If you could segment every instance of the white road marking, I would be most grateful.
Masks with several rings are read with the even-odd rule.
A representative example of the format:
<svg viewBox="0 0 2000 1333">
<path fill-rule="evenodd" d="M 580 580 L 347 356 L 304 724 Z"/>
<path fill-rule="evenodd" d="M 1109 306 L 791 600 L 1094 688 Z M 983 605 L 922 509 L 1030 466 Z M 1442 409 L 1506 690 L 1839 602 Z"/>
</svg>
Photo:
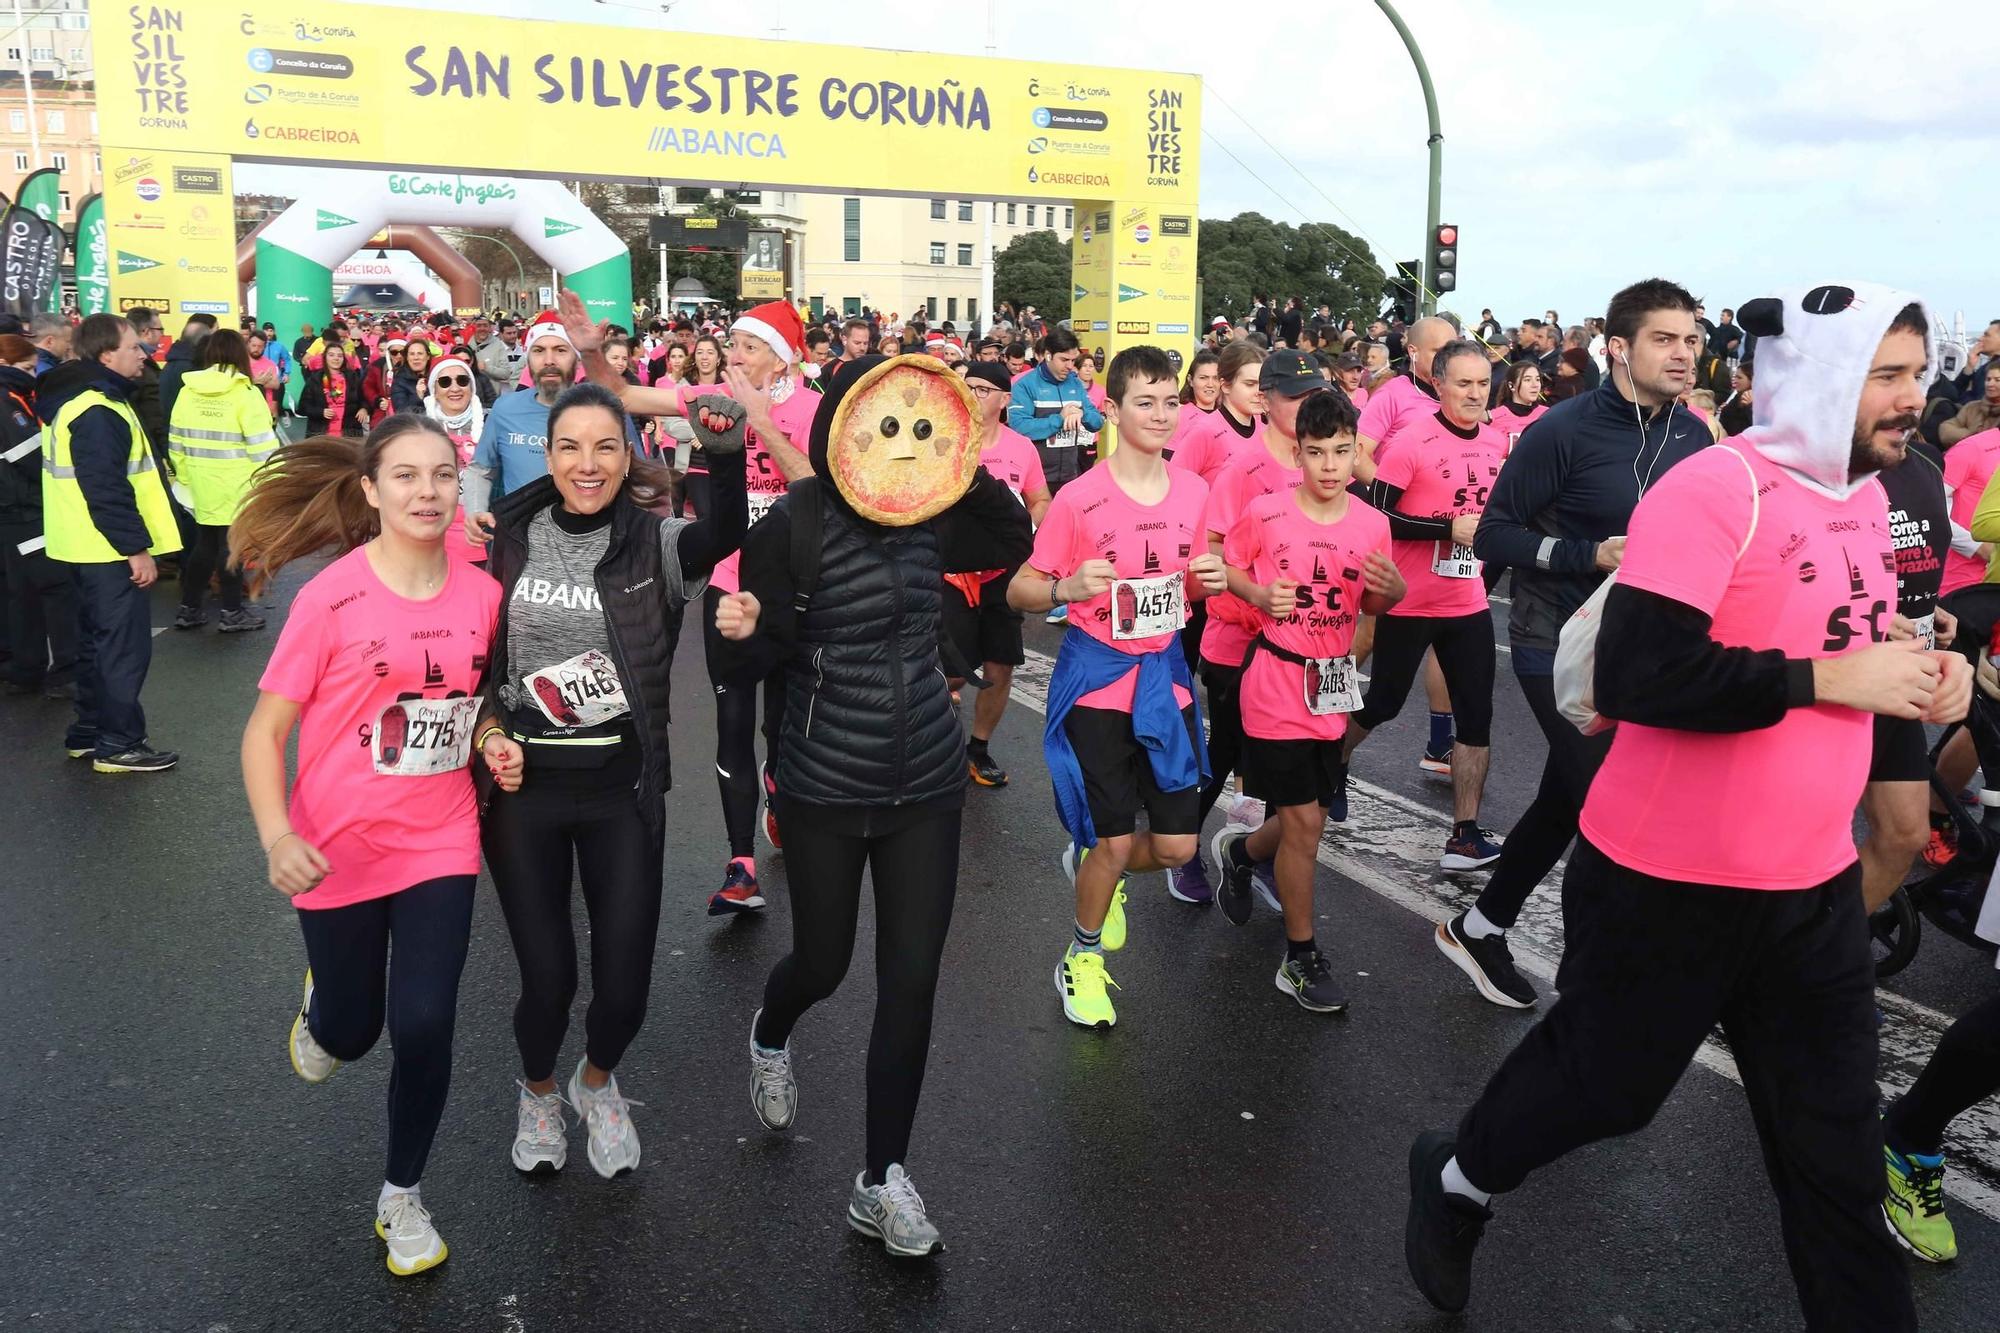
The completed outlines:
<svg viewBox="0 0 2000 1333">
<path fill-rule="evenodd" d="M 1329 826 L 1316 857 L 1322 865 L 1431 923 L 1442 923 L 1472 905 L 1484 878 L 1443 873 L 1437 862 L 1450 821 L 1446 815 L 1402 794 L 1350 777 L 1350 816 L 1346 824 Z M 1957 1117 L 1946 1138 L 1949 1194 L 1991 1219 L 2000 1221 L 2000 1107 L 1990 1098 Z M 1887 1097 L 1897 1096 L 1916 1080 L 1953 1017 L 1878 986 L 1877 999 L 1883 1013 L 1878 1081 Z M 1509 937 L 1518 968 L 1551 986 L 1562 950 L 1560 882 L 1567 863 L 1560 863 L 1527 903 Z M 1028 648 L 1024 665 L 1016 668 L 1011 698 L 1043 714 L 1053 658 Z M 1712 1036 L 1696 1054 L 1696 1063 L 1741 1085 L 1741 1076 L 1724 1041 Z M 1447 968 L 1439 970 L 1441 984 L 1462 985 L 1462 980 Z"/>
</svg>

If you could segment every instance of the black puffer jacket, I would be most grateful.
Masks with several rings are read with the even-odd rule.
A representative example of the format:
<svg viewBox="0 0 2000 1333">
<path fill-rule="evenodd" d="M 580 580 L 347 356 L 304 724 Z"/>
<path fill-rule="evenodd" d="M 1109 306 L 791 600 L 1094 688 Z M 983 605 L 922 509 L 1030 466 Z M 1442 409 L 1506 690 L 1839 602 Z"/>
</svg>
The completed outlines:
<svg viewBox="0 0 2000 1333">
<path fill-rule="evenodd" d="M 31 373 L 0 364 L 0 454 L 4 454 L 39 434 L 43 428 L 36 415 L 36 380 Z M 0 523 L 39 525 L 42 513 L 41 479 L 44 455 L 37 449 L 11 462 L 0 461 Z"/>
</svg>

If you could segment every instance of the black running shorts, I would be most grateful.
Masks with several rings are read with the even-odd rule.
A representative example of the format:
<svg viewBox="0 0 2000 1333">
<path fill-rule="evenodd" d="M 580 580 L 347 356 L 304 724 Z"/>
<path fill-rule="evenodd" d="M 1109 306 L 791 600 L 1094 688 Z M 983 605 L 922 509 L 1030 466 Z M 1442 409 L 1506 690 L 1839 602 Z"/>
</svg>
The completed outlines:
<svg viewBox="0 0 2000 1333">
<path fill-rule="evenodd" d="M 1149 831 L 1161 835 L 1198 834 L 1200 784 L 1169 792 L 1158 788 L 1147 753 L 1134 737 L 1129 712 L 1075 706 L 1064 719 L 1064 727 L 1079 764 L 1092 823 L 1099 838 L 1130 835 L 1135 831 L 1137 811 L 1145 809 Z M 1191 705 L 1182 710 L 1183 720 L 1195 738 L 1195 711 Z"/>
</svg>

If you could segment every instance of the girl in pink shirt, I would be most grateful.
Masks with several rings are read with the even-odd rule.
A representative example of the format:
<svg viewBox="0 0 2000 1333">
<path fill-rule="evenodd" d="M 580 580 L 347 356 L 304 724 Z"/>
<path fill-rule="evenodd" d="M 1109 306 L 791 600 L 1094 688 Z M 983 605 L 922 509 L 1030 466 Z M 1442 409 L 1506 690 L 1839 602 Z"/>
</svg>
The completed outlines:
<svg viewBox="0 0 2000 1333">
<path fill-rule="evenodd" d="M 1507 438 L 1506 452 L 1509 456 L 1529 426 L 1546 414 L 1549 405 L 1542 400 L 1541 372 L 1533 362 L 1525 361 L 1516 364 L 1507 375 L 1500 402 L 1491 412 L 1491 424 Z"/>
<path fill-rule="evenodd" d="M 264 581 L 295 559 L 334 545 L 346 553 L 303 585 L 289 609 L 241 745 L 245 784 L 271 881 L 296 907 L 310 965 L 288 1044 L 295 1073 L 314 1084 L 372 1048 L 387 1018 L 393 1049 L 387 1163 L 375 1221 L 392 1274 L 410 1275 L 441 1263 L 449 1254 L 421 1198 L 420 1179 L 446 1100 L 458 982 L 467 951 L 480 844 L 470 762 L 484 726 L 479 692 L 501 596 L 493 580 L 448 555 L 456 500 L 458 460 L 446 433 L 430 419 L 398 413 L 360 442 L 321 436 L 281 450 L 259 474 L 232 530 L 232 551 Z M 488 737 L 482 754 L 501 786 L 519 786 L 521 749 L 502 734 Z M 286 796 L 284 749 L 298 729 L 298 778 Z"/>
<path fill-rule="evenodd" d="M 1183 420 L 1164 455 L 1171 467 L 1193 472 L 1211 485 L 1224 464 L 1240 449 L 1262 442 L 1263 426 L 1261 419 L 1265 404 L 1258 382 L 1265 353 L 1252 342 L 1233 342 L 1223 349 L 1218 365 L 1222 385 L 1217 410 L 1190 422 Z"/>
</svg>

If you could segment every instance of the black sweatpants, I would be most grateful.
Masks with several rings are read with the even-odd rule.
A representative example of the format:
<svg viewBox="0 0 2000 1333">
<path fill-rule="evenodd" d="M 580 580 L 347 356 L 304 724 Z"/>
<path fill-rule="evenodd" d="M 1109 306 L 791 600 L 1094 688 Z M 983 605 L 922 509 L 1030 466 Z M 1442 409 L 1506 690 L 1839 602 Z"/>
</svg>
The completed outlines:
<svg viewBox="0 0 2000 1333">
<path fill-rule="evenodd" d="M 5 662 L 7 679 L 18 686 L 33 689 L 69 683 L 75 676 L 79 639 L 77 607 L 68 567 L 49 558 L 43 549 L 22 554 L 18 545 L 44 535 L 40 521 L 25 523 L 0 523 L 0 602 L 5 602 L 5 625 L 0 642 L 12 646 L 12 659 Z"/>
<path fill-rule="evenodd" d="M 1885 1127 L 1890 1146 L 1906 1153 L 1936 1154 L 1941 1151 L 1943 1136 L 1951 1120 L 1974 1105 L 2000 1091 L 2000 993 L 1971 1008 L 1948 1028 L 1915 1084 L 1886 1110 Z"/>
<path fill-rule="evenodd" d="M 1637 1131 L 1649 1123 L 1719 1021 L 1737 1062 L 1779 1209 L 1787 1255 L 1809 1329 L 1906 1330 L 1916 1327 L 1907 1267 L 1884 1225 L 1873 974 L 1856 862 L 1827 882 L 1805 890 L 1767 891 L 1666 881 L 1619 866 L 1585 839 L 1579 841 L 1564 894 L 1567 941 L 1557 981 L 1561 997 L 1504 1062 L 1460 1124 L 1456 1157 L 1473 1186 L 1497 1193 L 1515 1189 L 1533 1171 L 1586 1144 Z"/>
<path fill-rule="evenodd" d="M 1552 676 L 1517 674 L 1517 680 L 1547 741 L 1547 753 L 1536 797 L 1509 832 L 1501 856 L 1475 905 L 1488 921 L 1504 929 L 1513 927 L 1528 897 L 1554 867 L 1577 836 L 1581 809 L 1590 785 L 1608 752 L 1614 732 L 1608 729 L 1594 736 L 1585 736 L 1558 710 Z"/>
<path fill-rule="evenodd" d="M 448 1096 L 458 987 L 468 948 L 476 876 L 464 875 L 432 879 L 390 895 L 337 908 L 297 911 L 313 976 L 313 998 L 306 1022 L 313 1037 L 330 1055 L 346 1063 L 358 1060 L 372 1048 L 386 1024 L 393 1048 L 387 1101 L 389 1126 L 385 1181 L 402 1187 L 420 1182 Z"/>
<path fill-rule="evenodd" d="M 525 1078 L 532 1083 L 553 1077 L 579 979 L 571 911 L 572 874 L 580 879 L 590 922 L 592 997 L 585 1016 L 586 1056 L 595 1067 L 612 1072 L 639 1030 L 646 1014 L 661 902 L 664 841 L 664 812 L 650 820 L 641 812 L 629 782 L 594 787 L 571 771 L 539 784 L 531 771 L 519 793 L 496 792 L 483 822 L 482 844 L 516 954 L 523 984 L 513 1017 Z"/>
<path fill-rule="evenodd" d="M 76 669 L 76 716 L 66 735 L 67 748 L 93 747 L 97 757 L 114 756 L 147 740 L 145 716 L 139 699 L 152 658 L 150 591 L 132 583 L 129 563 L 122 561 L 68 565 L 77 607 L 79 636 Z"/>
<path fill-rule="evenodd" d="M 205 602 L 211 576 L 218 581 L 220 606 L 224 612 L 241 611 L 244 592 L 244 580 L 241 572 L 229 568 L 228 525 L 196 524 L 194 540 L 182 557 L 181 580 L 181 605 L 199 611 Z"/>
<path fill-rule="evenodd" d="M 881 1183 L 890 1164 L 905 1163 L 926 1066 L 935 992 L 955 897 L 962 811 L 808 805 L 780 795 L 793 919 L 793 949 L 769 974 L 755 1040 L 768 1047 L 784 1047 L 796 1022 L 814 1004 L 834 993 L 846 974 L 853 952 L 864 868 L 870 875 L 875 898 L 877 998 L 866 1067 L 867 1126 L 866 1165 L 868 1182 Z"/>
<path fill-rule="evenodd" d="M 755 751 L 759 688 L 725 683 L 718 678 L 729 651 L 715 625 L 716 609 L 724 593 L 711 585 L 704 594 L 703 609 L 704 646 L 716 703 L 717 735 L 716 771 L 731 858 L 753 857 L 761 777 Z M 765 678 L 761 686 L 766 767 L 775 773 L 785 710 L 785 676 L 781 667 Z"/>
<path fill-rule="evenodd" d="M 1377 618 L 1370 679 L 1362 708 L 1352 715 L 1354 725 L 1371 732 L 1397 717 L 1422 668 L 1426 649 L 1433 649 L 1445 680 L 1453 712 L 1455 739 L 1472 747 L 1489 747 L 1497 654 L 1490 608 L 1462 616 L 1442 617 L 1383 615 Z"/>
<path fill-rule="evenodd" d="M 1209 732 L 1208 749 L 1211 773 L 1201 792 L 1196 825 L 1197 834 L 1229 785 L 1233 774 L 1240 764 L 1243 742 L 1240 691 L 1244 667 L 1219 665 L 1203 659 L 1199 673 L 1207 688 Z"/>
</svg>

